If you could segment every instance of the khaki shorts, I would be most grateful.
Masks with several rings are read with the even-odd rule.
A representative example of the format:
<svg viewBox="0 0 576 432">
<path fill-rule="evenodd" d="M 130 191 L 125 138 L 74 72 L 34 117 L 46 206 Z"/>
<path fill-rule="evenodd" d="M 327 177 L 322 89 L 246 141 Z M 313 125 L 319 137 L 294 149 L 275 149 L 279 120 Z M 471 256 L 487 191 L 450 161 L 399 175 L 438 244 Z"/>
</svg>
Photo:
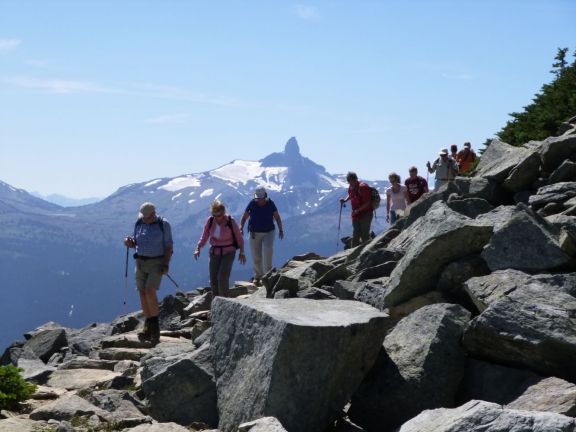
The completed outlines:
<svg viewBox="0 0 576 432">
<path fill-rule="evenodd" d="M 146 260 L 136 259 L 136 263 L 135 276 L 136 286 L 139 291 L 143 291 L 153 289 L 158 290 L 160 286 L 162 275 L 163 258 L 155 258 Z"/>
</svg>

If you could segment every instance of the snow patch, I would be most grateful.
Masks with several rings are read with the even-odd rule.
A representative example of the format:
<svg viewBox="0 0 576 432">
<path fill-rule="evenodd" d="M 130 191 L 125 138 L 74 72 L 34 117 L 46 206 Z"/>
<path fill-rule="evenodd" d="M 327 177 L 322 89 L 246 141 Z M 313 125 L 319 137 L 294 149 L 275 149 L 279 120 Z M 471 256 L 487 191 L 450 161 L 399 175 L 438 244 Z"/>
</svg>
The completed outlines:
<svg viewBox="0 0 576 432">
<path fill-rule="evenodd" d="M 205 190 L 200 194 L 201 199 L 202 198 L 213 195 L 214 191 L 214 189 L 210 188 Z"/>
<path fill-rule="evenodd" d="M 322 178 L 328 183 L 332 186 L 336 188 L 348 188 L 348 184 L 344 181 L 337 178 L 334 179 L 329 177 L 325 175 L 320 175 L 321 179 Z"/>
<path fill-rule="evenodd" d="M 174 200 L 181 196 L 182 194 L 182 192 L 181 192 L 177 194 L 172 197 L 171 199 Z"/>
<path fill-rule="evenodd" d="M 157 179 L 155 180 L 148 182 L 150 183 L 145 184 L 145 187 L 148 187 L 158 183 L 162 181 L 162 179 Z"/>
<path fill-rule="evenodd" d="M 197 187 L 201 186 L 199 179 L 190 175 L 182 177 L 174 178 L 164 185 L 157 188 L 162 189 L 170 192 L 174 192 L 190 187 Z"/>
<path fill-rule="evenodd" d="M 221 179 L 231 183 L 237 183 L 245 184 L 253 180 L 258 186 L 262 186 L 269 190 L 276 191 L 281 191 L 288 172 L 288 167 L 262 167 L 259 161 L 252 161 L 236 160 L 231 163 L 209 172 L 213 177 Z"/>
<path fill-rule="evenodd" d="M 195 202 L 197 200 L 194 199 L 192 199 L 187 202 L 190 204 L 191 204 Z"/>
</svg>

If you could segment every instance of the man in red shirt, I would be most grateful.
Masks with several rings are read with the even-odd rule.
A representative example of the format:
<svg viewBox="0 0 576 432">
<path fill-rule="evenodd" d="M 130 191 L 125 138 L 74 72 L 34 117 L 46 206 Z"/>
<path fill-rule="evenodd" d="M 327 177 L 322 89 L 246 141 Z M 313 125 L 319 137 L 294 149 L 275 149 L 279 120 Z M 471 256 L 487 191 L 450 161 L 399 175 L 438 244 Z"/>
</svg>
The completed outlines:
<svg viewBox="0 0 576 432">
<path fill-rule="evenodd" d="M 417 167 L 413 166 L 409 168 L 409 177 L 405 181 L 405 185 L 408 190 L 408 200 L 410 204 L 414 202 L 420 198 L 423 194 L 429 192 L 428 185 L 426 179 L 418 175 Z"/>
<path fill-rule="evenodd" d="M 359 181 L 356 173 L 349 171 L 346 178 L 349 185 L 347 197 L 339 199 L 342 206 L 346 201 L 351 201 L 352 213 L 353 236 L 352 241 L 352 248 L 370 239 L 370 228 L 373 215 L 371 192 L 368 185 Z"/>
</svg>

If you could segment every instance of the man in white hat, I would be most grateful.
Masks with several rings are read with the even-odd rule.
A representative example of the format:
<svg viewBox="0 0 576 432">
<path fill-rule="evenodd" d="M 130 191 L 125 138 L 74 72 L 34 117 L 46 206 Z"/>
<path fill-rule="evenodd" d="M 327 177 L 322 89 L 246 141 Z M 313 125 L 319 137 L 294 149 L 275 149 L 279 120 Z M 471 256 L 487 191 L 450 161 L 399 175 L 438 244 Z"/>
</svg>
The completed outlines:
<svg viewBox="0 0 576 432">
<path fill-rule="evenodd" d="M 273 247 L 275 232 L 275 221 L 278 228 L 278 236 L 281 241 L 284 235 L 282 221 L 275 204 L 268 196 L 264 187 L 259 187 L 255 190 L 254 197 L 247 206 L 240 222 L 241 233 L 244 234 L 244 226 L 249 217 L 249 223 L 248 227 L 250 238 L 250 247 L 252 256 L 254 273 L 253 281 L 257 287 L 261 285 L 262 276 L 272 268 L 272 263 Z"/>
<path fill-rule="evenodd" d="M 447 148 L 442 148 L 439 152 L 439 158 L 435 160 L 432 166 L 428 160 L 426 165 L 429 173 L 435 173 L 435 190 L 437 190 L 446 183 L 453 181 L 458 174 L 458 164 L 454 159 L 450 157 Z"/>
<path fill-rule="evenodd" d="M 154 204 L 146 202 L 140 206 L 139 217 L 134 227 L 133 236 L 124 238 L 125 247 L 136 248 L 136 265 L 135 278 L 143 313 L 146 319 L 143 331 L 138 334 L 139 338 L 157 344 L 160 337 L 160 330 L 158 318 L 159 314 L 159 308 L 157 296 L 157 291 L 160 286 L 162 276 L 168 273 L 170 260 L 173 253 L 173 242 L 170 224 L 163 218 L 157 216 Z"/>
</svg>

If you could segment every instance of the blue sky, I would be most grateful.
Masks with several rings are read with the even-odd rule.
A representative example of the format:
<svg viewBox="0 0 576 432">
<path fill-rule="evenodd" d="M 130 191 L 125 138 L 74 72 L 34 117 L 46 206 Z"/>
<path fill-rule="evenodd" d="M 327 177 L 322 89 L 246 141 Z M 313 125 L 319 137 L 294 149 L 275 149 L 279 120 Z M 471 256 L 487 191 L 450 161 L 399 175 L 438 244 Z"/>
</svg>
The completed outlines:
<svg viewBox="0 0 576 432">
<path fill-rule="evenodd" d="M 552 76 L 549 71 L 558 47 L 576 48 L 576 2 L 571 0 L 321 1 L 310 2 L 264 1 L 123 0 L 75 1 L 38 0 L 18 1 L 0 0 L 0 179 L 18 188 L 73 197 L 105 196 L 130 183 L 213 169 L 234 159 L 256 160 L 281 149 L 291 136 L 297 136 L 302 153 L 335 174 L 354 170 L 364 179 L 385 179 L 392 169 L 404 176 L 413 163 L 423 172 L 426 161 L 434 158 L 439 148 L 470 141 L 477 148 L 504 125 L 510 112 L 521 110 Z"/>
</svg>

